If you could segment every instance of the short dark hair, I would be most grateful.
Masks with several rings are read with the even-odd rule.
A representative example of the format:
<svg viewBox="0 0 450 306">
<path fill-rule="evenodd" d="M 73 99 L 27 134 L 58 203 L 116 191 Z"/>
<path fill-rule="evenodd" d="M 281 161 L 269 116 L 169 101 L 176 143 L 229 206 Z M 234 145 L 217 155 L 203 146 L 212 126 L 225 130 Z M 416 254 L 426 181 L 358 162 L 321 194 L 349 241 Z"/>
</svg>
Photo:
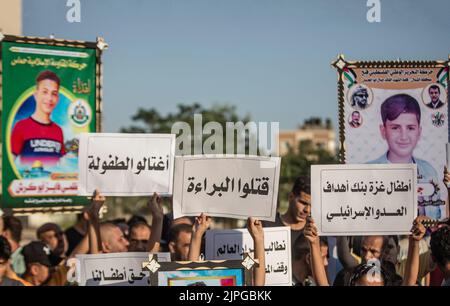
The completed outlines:
<svg viewBox="0 0 450 306">
<path fill-rule="evenodd" d="M 133 224 L 138 223 L 146 223 L 148 226 L 148 223 L 144 216 L 137 215 L 133 215 L 127 222 L 128 225 L 130 229 L 130 231 L 133 226 Z"/>
<path fill-rule="evenodd" d="M 49 70 L 44 70 L 46 71 L 43 71 L 37 76 L 36 81 L 36 85 L 39 85 L 40 82 L 44 80 L 50 80 L 55 82 L 58 86 L 59 89 L 60 85 L 60 79 L 57 75 L 57 74 Z"/>
<path fill-rule="evenodd" d="M 137 221 L 134 222 L 129 225 L 129 235 L 131 235 L 132 230 L 135 228 L 141 227 L 143 226 L 149 229 L 150 231 L 151 229 L 151 228 L 147 222 Z"/>
<path fill-rule="evenodd" d="M 1 236 L 0 237 L 0 258 L 6 261 L 7 261 L 10 259 L 11 255 L 12 252 L 11 247 L 8 241 L 5 237 Z"/>
<path fill-rule="evenodd" d="M 4 230 L 9 230 L 11 233 L 11 237 L 15 242 L 19 243 L 21 240 L 22 233 L 22 229 L 23 229 L 21 221 L 16 217 L 12 216 L 5 216 L 3 217 L 4 223 Z"/>
<path fill-rule="evenodd" d="M 444 226 L 431 234 L 431 239 L 430 243 L 432 254 L 436 261 L 439 265 L 443 266 L 450 262 L 450 227 Z"/>
<path fill-rule="evenodd" d="M 307 194 L 311 194 L 310 177 L 308 176 L 301 176 L 297 177 L 292 188 L 291 192 L 296 196 L 300 196 L 300 193 L 303 192 Z"/>
<path fill-rule="evenodd" d="M 419 104 L 416 99 L 409 95 L 405 94 L 398 94 L 392 96 L 388 98 L 382 103 L 381 108 L 381 115 L 383 124 L 384 126 L 387 120 L 392 121 L 396 119 L 403 113 L 408 113 L 415 114 L 418 122 L 420 126 L 421 112 Z"/>
<path fill-rule="evenodd" d="M 183 232 L 192 233 L 192 226 L 187 224 L 177 224 L 170 229 L 168 242 L 176 242 L 178 239 L 178 237 L 182 231 Z"/>
<path fill-rule="evenodd" d="M 435 85 L 431 85 L 428 90 L 429 92 L 431 88 L 432 89 L 437 89 L 440 94 L 440 90 L 439 86 Z"/>
<path fill-rule="evenodd" d="M 36 234 L 37 239 L 41 239 L 40 236 L 44 233 L 49 231 L 53 231 L 56 235 L 60 235 L 63 232 L 59 225 L 58 225 L 54 223 L 45 223 L 37 229 Z"/>
</svg>

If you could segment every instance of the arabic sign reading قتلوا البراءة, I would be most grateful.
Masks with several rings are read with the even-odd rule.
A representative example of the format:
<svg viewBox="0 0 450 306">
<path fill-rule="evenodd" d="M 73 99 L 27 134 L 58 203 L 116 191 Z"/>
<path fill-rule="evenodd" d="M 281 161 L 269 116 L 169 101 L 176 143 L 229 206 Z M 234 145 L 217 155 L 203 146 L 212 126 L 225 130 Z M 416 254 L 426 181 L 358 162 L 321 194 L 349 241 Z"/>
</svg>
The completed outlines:
<svg viewBox="0 0 450 306">
<path fill-rule="evenodd" d="M 246 199 L 249 194 L 256 195 L 269 195 L 269 188 L 270 178 L 266 177 L 258 178 L 253 178 L 248 182 L 243 182 L 241 178 L 231 178 L 231 180 L 228 176 L 223 180 L 220 181 L 220 186 L 218 182 L 212 184 L 210 191 L 208 193 L 208 178 L 201 179 L 201 182 L 195 183 L 195 177 L 189 177 L 188 180 L 190 182 L 187 188 L 188 193 L 195 191 L 195 195 L 196 194 L 203 191 L 210 196 L 214 196 L 217 191 L 217 196 L 221 197 L 223 193 L 230 192 L 234 192 L 236 186 L 236 191 L 239 193 L 243 192 L 239 196 Z"/>
<path fill-rule="evenodd" d="M 274 221 L 275 219 L 277 202 L 280 161 L 280 157 L 240 156 L 226 156 L 221 157 L 213 156 L 191 156 L 175 157 L 175 169 L 173 206 L 174 218 L 185 216 L 197 216 L 204 212 L 211 216 L 246 219 L 250 216 L 263 220 Z"/>
</svg>

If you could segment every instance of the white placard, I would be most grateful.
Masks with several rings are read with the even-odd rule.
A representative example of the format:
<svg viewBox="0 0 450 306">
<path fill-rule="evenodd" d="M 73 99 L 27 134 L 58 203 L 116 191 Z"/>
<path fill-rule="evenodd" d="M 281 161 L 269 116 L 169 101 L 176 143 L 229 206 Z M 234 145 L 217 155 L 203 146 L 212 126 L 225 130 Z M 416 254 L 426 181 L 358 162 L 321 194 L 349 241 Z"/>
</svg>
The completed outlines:
<svg viewBox="0 0 450 306">
<path fill-rule="evenodd" d="M 130 134 L 108 133 L 86 133 L 80 135 L 79 158 L 79 179 L 78 194 L 86 196 L 92 195 L 95 189 L 99 189 L 103 195 L 120 196 L 138 196 L 151 195 L 156 192 L 162 195 L 168 195 L 172 194 L 175 145 L 175 134 Z"/>
<path fill-rule="evenodd" d="M 246 219 L 250 216 L 263 220 L 274 221 L 276 213 L 280 164 L 280 157 L 238 156 L 213 157 L 209 156 L 185 156 L 175 158 L 175 172 L 173 206 L 174 218 L 185 216 L 197 216 L 204 212 L 211 216 L 225 217 L 241 219 Z"/>
<path fill-rule="evenodd" d="M 367 164 L 365 165 L 313 165 L 311 169 L 312 195 L 312 216 L 317 226 L 320 235 L 328 236 L 351 235 L 394 235 L 410 233 L 413 221 L 417 214 L 417 200 L 418 192 L 424 192 L 417 183 L 417 168 L 415 164 Z"/>
<path fill-rule="evenodd" d="M 76 277 L 77 281 L 80 286 L 103 286 L 107 285 L 112 286 L 150 286 L 150 281 L 149 276 L 150 272 L 142 269 L 142 263 L 149 260 L 149 253 L 145 252 L 125 252 L 123 253 L 95 254 L 88 254 L 76 255 Z M 170 261 L 170 253 L 156 253 L 159 262 L 166 262 Z"/>
<path fill-rule="evenodd" d="M 265 252 L 266 285 L 271 286 L 292 286 L 291 243 L 291 232 L 290 227 L 272 227 L 270 228 L 264 228 Z M 241 259 L 244 252 L 254 256 L 254 246 L 253 241 L 247 229 L 236 229 L 234 230 L 210 230 L 206 232 L 205 243 L 205 254 L 206 260 L 222 260 Z"/>
</svg>

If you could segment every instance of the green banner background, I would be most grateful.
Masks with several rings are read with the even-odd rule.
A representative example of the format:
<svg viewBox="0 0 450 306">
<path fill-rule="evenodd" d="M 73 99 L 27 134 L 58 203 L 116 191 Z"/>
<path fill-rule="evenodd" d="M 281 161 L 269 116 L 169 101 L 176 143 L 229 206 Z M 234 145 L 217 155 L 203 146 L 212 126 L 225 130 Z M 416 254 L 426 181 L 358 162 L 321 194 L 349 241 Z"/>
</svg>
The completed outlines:
<svg viewBox="0 0 450 306">
<path fill-rule="evenodd" d="M 96 49 L 64 47 L 10 42 L 2 42 L 2 95 L 3 99 L 2 116 L 2 191 L 1 204 L 3 208 L 24 208 L 61 207 L 86 205 L 89 201 L 84 197 L 57 195 L 12 196 L 8 189 L 14 180 L 22 179 L 28 175 L 29 180 L 35 178 L 29 176 L 30 171 L 24 171 L 18 157 L 14 160 L 11 150 L 11 132 L 16 122 L 30 116 L 35 105 L 33 95 L 35 88 L 37 75 L 44 70 L 49 70 L 56 73 L 61 81 L 59 93 L 59 102 L 52 114 L 51 120 L 63 128 L 66 151 L 71 153 L 63 157 L 65 166 L 61 166 L 59 171 L 43 171 L 48 174 L 62 174 L 65 181 L 77 182 L 73 174 L 78 172 L 77 161 L 77 135 L 81 132 L 95 132 L 96 122 Z M 76 110 L 80 112 L 80 116 L 76 117 Z M 38 54 L 43 52 L 47 54 Z"/>
</svg>

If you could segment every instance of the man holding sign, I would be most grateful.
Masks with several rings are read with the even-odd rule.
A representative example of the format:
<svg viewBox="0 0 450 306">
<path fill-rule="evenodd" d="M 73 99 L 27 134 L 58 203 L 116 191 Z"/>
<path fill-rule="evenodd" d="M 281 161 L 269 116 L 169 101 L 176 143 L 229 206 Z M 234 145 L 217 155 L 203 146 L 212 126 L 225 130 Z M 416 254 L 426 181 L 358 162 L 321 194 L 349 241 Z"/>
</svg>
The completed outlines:
<svg viewBox="0 0 450 306">
<path fill-rule="evenodd" d="M 296 241 L 303 234 L 303 230 L 306 223 L 306 218 L 311 214 L 311 191 L 310 178 L 307 176 L 300 176 L 295 181 L 291 191 L 288 196 L 288 204 L 289 202 L 288 210 L 282 215 L 277 213 L 275 222 L 263 222 L 264 227 L 270 227 L 289 226 L 291 230 L 291 246 L 292 250 Z"/>
</svg>

